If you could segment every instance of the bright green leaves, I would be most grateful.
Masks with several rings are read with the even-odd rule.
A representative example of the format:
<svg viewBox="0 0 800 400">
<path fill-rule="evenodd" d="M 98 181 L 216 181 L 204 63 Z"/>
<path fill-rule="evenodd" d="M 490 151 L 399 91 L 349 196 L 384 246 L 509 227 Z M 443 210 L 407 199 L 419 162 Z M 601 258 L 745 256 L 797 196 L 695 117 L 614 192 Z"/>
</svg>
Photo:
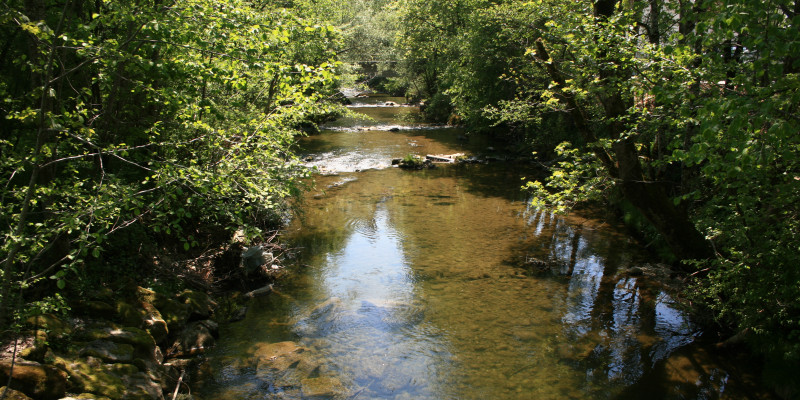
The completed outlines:
<svg viewBox="0 0 800 400">
<path fill-rule="evenodd" d="M 202 224 L 230 227 L 246 226 L 251 233 L 281 219 L 287 208 L 284 199 L 299 192 L 305 171 L 291 151 L 296 126 L 318 115 L 335 111 L 322 101 L 337 90 L 339 66 L 335 51 L 341 39 L 338 30 L 326 24 L 297 17 L 287 9 L 257 10 L 244 0 L 214 2 L 187 0 L 175 7 L 117 2 L 98 2 L 74 8 L 48 7 L 42 21 L 31 21 L 23 16 L 22 4 L 0 14 L 8 55 L 0 82 L 3 137 L 0 141 L 1 213 L 4 240 L 0 254 L 17 250 L 2 281 L 27 287 L 50 277 L 58 289 L 68 289 L 85 277 L 86 265 L 108 262 L 119 254 L 119 234 L 136 223 L 153 238 L 169 236 L 189 251 L 199 243 L 190 229 Z M 63 29 L 56 37 L 51 27 L 63 17 Z M 30 180 L 35 170 L 40 179 Z"/>
<path fill-rule="evenodd" d="M 613 183 L 599 161 L 592 155 L 575 148 L 568 142 L 563 142 L 556 147 L 555 151 L 557 158 L 554 167 L 550 168 L 550 175 L 544 184 L 538 181 L 527 182 L 524 188 L 532 193 L 531 204 L 537 208 L 547 208 L 559 213 L 565 213 L 569 211 L 577 204 L 598 200 L 606 196 Z"/>
</svg>

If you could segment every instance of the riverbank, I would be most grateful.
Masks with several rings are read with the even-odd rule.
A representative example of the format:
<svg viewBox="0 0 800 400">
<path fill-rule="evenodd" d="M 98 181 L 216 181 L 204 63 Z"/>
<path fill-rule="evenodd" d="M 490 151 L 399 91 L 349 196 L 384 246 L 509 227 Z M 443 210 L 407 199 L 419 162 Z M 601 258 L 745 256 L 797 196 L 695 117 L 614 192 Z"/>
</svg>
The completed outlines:
<svg viewBox="0 0 800 400">
<path fill-rule="evenodd" d="M 173 291 L 158 286 L 156 290 L 134 285 L 115 290 L 102 288 L 86 293 L 82 298 L 68 299 L 71 310 L 68 315 L 45 313 L 27 318 L 19 335 L 13 340 L 6 340 L 0 350 L 0 387 L 10 387 L 4 398 L 21 400 L 94 399 L 187 399 L 192 378 L 202 364 L 204 354 L 220 339 L 219 324 L 244 319 L 249 299 L 269 293 L 272 282 L 285 273 L 279 255 L 286 250 L 272 240 L 253 246 L 244 246 L 238 236 L 231 243 L 220 244 L 202 257 L 172 263 L 176 268 L 195 269 L 202 263 L 214 273 L 206 274 L 206 282 L 186 281 L 183 286 L 203 287 L 207 290 L 185 288 Z"/>
</svg>

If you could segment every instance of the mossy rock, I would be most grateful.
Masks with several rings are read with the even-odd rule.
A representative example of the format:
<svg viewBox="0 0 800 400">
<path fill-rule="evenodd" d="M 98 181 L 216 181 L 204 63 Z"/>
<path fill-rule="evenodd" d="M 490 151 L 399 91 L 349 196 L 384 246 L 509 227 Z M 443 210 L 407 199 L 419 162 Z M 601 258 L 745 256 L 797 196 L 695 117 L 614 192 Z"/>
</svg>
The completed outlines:
<svg viewBox="0 0 800 400">
<path fill-rule="evenodd" d="M 143 327 L 154 339 L 158 343 L 163 343 L 167 338 L 169 334 L 169 328 L 167 323 L 164 319 L 162 315 L 156 307 L 149 303 L 141 303 L 145 311 L 145 317 L 143 323 Z"/>
<path fill-rule="evenodd" d="M 125 384 L 122 379 L 114 374 L 104 365 L 97 359 L 91 357 L 86 360 L 65 359 L 57 356 L 53 363 L 69 375 L 68 384 L 71 391 L 83 393 L 89 393 L 113 399 L 122 399 L 126 389 Z"/>
<path fill-rule="evenodd" d="M 144 400 L 163 399 L 163 390 L 160 384 L 145 373 L 141 372 L 136 372 L 132 373 L 126 373 L 120 377 L 125 382 L 126 388 L 124 399 L 129 400 Z"/>
<path fill-rule="evenodd" d="M 134 359 L 134 348 L 132 345 L 125 343 L 116 343 L 112 341 L 104 340 L 95 340 L 89 344 L 80 351 L 80 355 L 84 357 L 95 357 L 109 363 L 131 363 Z"/>
<path fill-rule="evenodd" d="M 167 357 L 172 358 L 182 358 L 191 357 L 205 352 L 214 345 L 218 334 L 218 325 L 212 321 L 207 320 L 205 321 L 196 321 L 189 324 L 176 339 L 175 343 L 167 350 Z"/>
<path fill-rule="evenodd" d="M 65 395 L 67 384 L 67 375 L 62 371 L 50 365 L 45 365 L 34 362 L 16 362 L 13 367 L 13 372 L 11 366 L 11 360 L 0 360 L 0 382 L 7 382 L 11 373 L 11 383 L 10 388 L 20 391 L 31 397 L 44 400 L 59 399 Z"/>
<path fill-rule="evenodd" d="M 189 319 L 190 311 L 188 306 L 175 300 L 159 295 L 156 301 L 153 305 L 158 309 L 170 332 L 179 332 Z"/>
<path fill-rule="evenodd" d="M 189 319 L 195 320 L 206 319 L 211 317 L 218 306 L 217 302 L 212 299 L 208 294 L 199 291 L 195 291 L 190 289 L 186 289 L 178 295 L 178 299 L 184 303 L 188 307 L 189 313 Z"/>
<path fill-rule="evenodd" d="M 127 344 L 133 346 L 136 351 L 136 356 L 150 356 L 157 345 L 154 338 L 147 331 L 133 327 L 119 327 L 113 324 L 88 330 L 79 334 L 83 337 L 89 340 L 105 340 L 121 344 Z"/>
<path fill-rule="evenodd" d="M 33 346 L 22 349 L 19 353 L 20 357 L 26 360 L 42 363 L 44 362 L 45 355 L 49 349 L 48 344 L 48 335 L 44 330 L 40 329 L 33 332 Z"/>
<path fill-rule="evenodd" d="M 95 394 L 87 393 L 82 393 L 82 394 L 75 396 L 62 399 L 60 400 L 111 400 L 110 398 L 96 395 Z"/>
<path fill-rule="evenodd" d="M 67 336 L 73 333 L 72 327 L 66 322 L 52 314 L 42 314 L 29 317 L 25 322 L 37 329 L 42 329 L 49 332 L 49 338 L 55 339 Z"/>
<path fill-rule="evenodd" d="M 145 288 L 137 287 L 137 297 L 151 317 L 155 316 L 151 309 L 147 307 L 148 304 L 154 306 L 162 320 L 166 323 L 168 332 L 172 331 L 176 332 L 181 330 L 188 320 L 190 312 L 189 306 L 179 301 Z M 156 334 L 152 334 L 156 338 Z"/>
<path fill-rule="evenodd" d="M 125 301 L 119 300 L 115 302 L 116 319 L 126 326 L 131 326 L 139 328 L 143 326 L 144 321 L 147 314 L 143 308 L 135 306 Z"/>
<path fill-rule="evenodd" d="M 5 393 L 4 399 L 9 400 L 33 400 L 23 393 L 19 391 L 3 386 L 4 387 L 0 387 L 0 394 Z"/>
</svg>

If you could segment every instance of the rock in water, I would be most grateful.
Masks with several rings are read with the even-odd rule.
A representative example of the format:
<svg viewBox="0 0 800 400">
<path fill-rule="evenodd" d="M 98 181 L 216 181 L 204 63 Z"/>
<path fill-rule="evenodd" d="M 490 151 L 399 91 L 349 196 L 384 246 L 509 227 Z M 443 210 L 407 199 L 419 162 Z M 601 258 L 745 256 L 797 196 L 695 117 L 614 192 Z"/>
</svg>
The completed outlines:
<svg viewBox="0 0 800 400">
<path fill-rule="evenodd" d="M 338 379 L 330 377 L 319 377 L 315 378 L 302 379 L 301 383 L 302 391 L 304 398 L 325 398 L 323 399 L 335 398 L 344 395 L 346 390 L 342 384 Z"/>
</svg>

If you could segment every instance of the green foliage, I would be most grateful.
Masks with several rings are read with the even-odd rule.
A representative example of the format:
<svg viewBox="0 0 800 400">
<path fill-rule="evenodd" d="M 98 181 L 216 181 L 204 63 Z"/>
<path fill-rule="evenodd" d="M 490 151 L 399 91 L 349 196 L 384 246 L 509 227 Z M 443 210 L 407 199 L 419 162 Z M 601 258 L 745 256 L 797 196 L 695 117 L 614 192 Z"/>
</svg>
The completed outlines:
<svg viewBox="0 0 800 400">
<path fill-rule="evenodd" d="M 343 85 L 350 87 L 359 87 L 366 82 L 371 88 L 377 75 L 391 70 L 397 61 L 394 45 L 395 34 L 398 28 L 397 22 L 396 2 L 391 0 L 295 0 L 293 5 L 300 15 L 313 16 L 313 18 L 325 21 L 337 27 L 341 34 L 341 45 L 337 55 L 343 63 L 342 74 Z M 396 89 L 391 91 L 396 94 Z"/>
<path fill-rule="evenodd" d="M 575 203 L 613 194 L 624 197 L 617 202 L 634 208 L 626 213 L 646 230 L 659 233 L 674 251 L 680 248 L 674 227 L 700 234 L 683 237 L 684 241 L 705 241 L 715 250 L 686 270 L 697 273 L 691 291 L 694 302 L 710 309 L 724 327 L 751 332 L 752 343 L 763 352 L 793 363 L 800 359 L 800 310 L 795 299 L 800 298 L 800 245 L 797 237 L 800 221 L 800 119 L 800 2 L 783 0 L 766 3 L 752 0 L 621 2 L 581 2 L 560 0 L 439 2 L 411 0 L 400 6 L 403 23 L 398 45 L 405 58 L 402 74 L 419 96 L 437 100 L 433 111 L 450 108 L 472 127 L 502 127 L 537 146 L 540 153 L 556 155 L 548 181 L 528 183 L 539 205 L 567 211 Z M 555 146 L 566 140 L 576 147 Z"/>
<path fill-rule="evenodd" d="M 532 205 L 538 208 L 547 208 L 559 213 L 566 213 L 579 203 L 599 200 L 607 196 L 613 184 L 611 179 L 594 156 L 572 147 L 569 142 L 564 142 L 556 147 L 555 151 L 558 157 L 554 162 L 555 166 L 550 168 L 552 172 L 543 184 L 539 181 L 527 182 L 525 188 L 532 193 Z"/>
<path fill-rule="evenodd" d="M 337 62 L 334 56 L 341 39 L 336 28 L 297 17 L 288 9 L 255 10 L 247 1 L 233 0 L 214 3 L 186 0 L 173 5 L 142 5 L 135 2 L 59 3 L 44 1 L 12 2 L 2 15 L 2 32 L 9 33 L 0 84 L 3 137 L 0 141 L 0 175 L 5 182 L 0 192 L 3 232 L 2 305 L 5 312 L 12 300 L 11 285 L 23 288 L 53 280 L 59 290 L 81 275 L 86 263 L 102 258 L 118 231 L 143 222 L 152 235 L 164 235 L 181 241 L 186 251 L 200 243 L 188 226 L 209 225 L 256 230 L 280 220 L 286 209 L 285 198 L 299 194 L 305 171 L 291 150 L 296 131 L 291 128 L 335 109 L 324 100 L 337 91 Z"/>
<path fill-rule="evenodd" d="M 729 328 L 752 331 L 752 342 L 761 351 L 787 360 L 800 361 L 800 310 L 793 299 L 800 297 L 797 238 L 800 191 L 798 116 L 800 93 L 797 61 L 790 49 L 800 47 L 800 39 L 790 1 L 772 8 L 758 2 L 726 1 L 702 4 L 700 11 L 672 10 L 686 24 L 695 24 L 696 29 L 679 32 L 664 30 L 658 43 L 638 34 L 644 13 L 637 9 L 619 9 L 606 23 L 595 20 L 590 9 L 576 10 L 571 2 L 543 26 L 541 36 L 549 46 L 550 54 L 565 54 L 557 60 L 541 60 L 542 64 L 555 62 L 569 79 L 554 92 L 552 84 L 538 89 L 545 104 L 556 110 L 564 106 L 564 95 L 576 99 L 595 125 L 594 131 L 600 139 L 611 139 L 610 149 L 624 140 L 633 142 L 643 168 L 642 179 L 652 182 L 673 182 L 667 187 L 674 203 L 683 208 L 717 251 L 714 258 L 693 263 L 707 274 L 693 283 L 692 299 L 713 311 L 718 321 Z M 609 118 L 610 97 L 620 95 L 628 108 L 614 118 Z M 568 187 L 580 188 L 581 181 L 555 180 L 566 184 L 565 194 L 580 200 Z M 618 125 L 625 129 L 619 137 L 612 135 Z M 667 9 L 675 5 L 666 2 L 658 4 Z"/>
</svg>

